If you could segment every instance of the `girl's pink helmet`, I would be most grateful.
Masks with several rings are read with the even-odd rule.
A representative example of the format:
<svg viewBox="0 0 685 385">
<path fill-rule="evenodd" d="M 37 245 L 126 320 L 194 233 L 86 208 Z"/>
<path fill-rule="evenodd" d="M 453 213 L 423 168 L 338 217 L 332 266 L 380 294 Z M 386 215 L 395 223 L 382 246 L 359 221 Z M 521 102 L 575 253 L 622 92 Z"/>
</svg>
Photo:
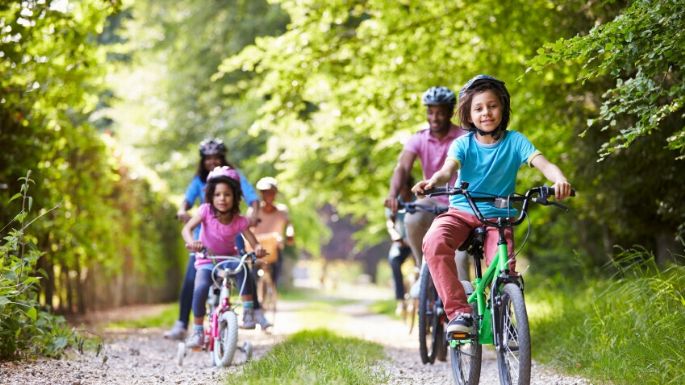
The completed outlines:
<svg viewBox="0 0 685 385">
<path fill-rule="evenodd" d="M 207 181 L 209 181 L 214 178 L 221 177 L 227 177 L 233 179 L 238 182 L 240 182 L 240 178 L 239 174 L 236 170 L 231 168 L 228 166 L 217 166 L 208 174 Z"/>
</svg>

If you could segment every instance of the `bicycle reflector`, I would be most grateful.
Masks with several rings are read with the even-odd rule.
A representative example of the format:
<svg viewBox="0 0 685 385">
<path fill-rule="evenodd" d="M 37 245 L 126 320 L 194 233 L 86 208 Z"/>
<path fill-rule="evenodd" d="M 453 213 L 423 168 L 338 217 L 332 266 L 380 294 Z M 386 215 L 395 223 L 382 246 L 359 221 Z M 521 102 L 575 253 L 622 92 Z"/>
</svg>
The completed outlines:
<svg viewBox="0 0 685 385">
<path fill-rule="evenodd" d="M 470 336 L 468 333 L 464 332 L 453 332 L 450 337 L 454 340 L 464 340 L 469 338 Z"/>
</svg>

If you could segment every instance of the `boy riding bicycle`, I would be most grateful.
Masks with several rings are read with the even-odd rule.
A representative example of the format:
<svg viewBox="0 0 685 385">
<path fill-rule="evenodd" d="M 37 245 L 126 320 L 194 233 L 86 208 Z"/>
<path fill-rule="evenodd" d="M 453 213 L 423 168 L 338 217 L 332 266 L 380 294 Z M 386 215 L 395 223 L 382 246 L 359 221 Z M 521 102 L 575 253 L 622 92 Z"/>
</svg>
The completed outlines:
<svg viewBox="0 0 685 385">
<path fill-rule="evenodd" d="M 423 195 L 425 191 L 446 183 L 460 170 L 457 186 L 463 181 L 469 182 L 471 191 L 500 196 L 507 196 L 513 193 L 518 170 L 522 164 L 526 163 L 539 169 L 554 185 L 556 199 L 564 199 L 570 195 L 571 187 L 558 167 L 543 157 L 525 136 L 515 131 L 507 131 L 510 114 L 510 95 L 503 82 L 487 75 L 478 75 L 469 81 L 460 91 L 458 113 L 462 123 L 471 133 L 455 140 L 450 147 L 444 165 L 429 179 L 418 182 L 412 190 L 418 195 Z M 449 335 L 458 332 L 468 333 L 472 326 L 471 308 L 459 279 L 468 279 L 459 275 L 453 259 L 455 250 L 466 240 L 470 232 L 481 224 L 463 195 L 452 195 L 449 210 L 434 220 L 424 239 L 423 251 L 437 291 L 444 304 L 447 317 L 450 321 L 445 331 Z M 497 248 L 497 229 L 489 228 L 484 243 L 486 265 L 490 263 Z M 510 215 L 509 209 L 500 209 L 489 203 L 478 203 L 479 210 L 488 218 L 500 217 Z M 513 239 L 510 228 L 505 234 L 509 250 L 513 250 Z M 510 268 L 513 272 L 516 264 L 511 254 Z"/>
</svg>

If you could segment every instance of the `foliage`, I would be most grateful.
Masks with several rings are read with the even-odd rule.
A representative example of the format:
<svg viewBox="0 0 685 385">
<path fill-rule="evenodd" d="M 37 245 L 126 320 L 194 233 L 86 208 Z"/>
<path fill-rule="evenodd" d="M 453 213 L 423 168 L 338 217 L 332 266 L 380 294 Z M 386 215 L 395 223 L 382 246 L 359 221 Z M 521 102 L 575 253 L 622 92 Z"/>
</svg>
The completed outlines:
<svg viewBox="0 0 685 385">
<path fill-rule="evenodd" d="M 12 191 L 19 188 L 14 181 L 27 169 L 34 168 L 37 183 L 33 205 L 42 209 L 61 204 L 61 211 L 48 213 L 33 228 L 36 246 L 43 252 L 36 267 L 45 271 L 45 280 L 41 281 L 41 303 L 64 312 L 82 312 L 95 306 L 105 296 L 111 305 L 116 286 L 110 284 L 109 277 L 122 276 L 125 291 L 135 287 L 133 275 L 150 272 L 147 286 L 160 286 L 167 271 L 179 257 L 177 242 L 168 238 L 169 230 L 177 235 L 179 230 L 169 228 L 169 219 L 175 210 L 141 177 L 142 173 L 124 160 L 124 155 L 114 142 L 97 132 L 90 121 L 96 120 L 106 65 L 106 47 L 99 44 L 97 37 L 103 31 L 107 16 L 117 11 L 117 2 L 92 1 L 76 2 L 14 2 L 0 6 L 0 52 L 2 56 L 0 84 L 0 142 L 4 143 L 0 157 L 0 179 Z M 0 220 L 7 222 L 14 207 L 3 200 Z"/>
<path fill-rule="evenodd" d="M 551 9 L 546 2 L 521 2 L 514 4 L 491 1 L 474 3 L 470 2 L 408 1 L 401 3 L 382 1 L 332 2 L 316 1 L 302 2 L 284 0 L 278 2 L 290 15 L 291 22 L 282 36 L 258 38 L 255 44 L 223 62 L 218 76 L 252 71 L 259 76 L 256 81 L 244 84 L 244 91 L 265 99 L 251 130 L 254 135 L 268 134 L 267 152 L 261 159 L 273 162 L 290 191 L 297 192 L 294 212 L 327 203 L 333 203 L 343 214 L 352 213 L 368 225 L 362 236 L 369 242 L 384 238 L 383 215 L 379 205 L 387 191 L 389 178 L 404 140 L 425 120 L 419 96 L 429 86 L 440 84 L 456 89 L 476 73 L 487 72 L 504 79 L 512 91 L 515 112 L 512 128 L 524 131 L 544 147 L 550 158 L 562 156 L 563 146 L 558 140 L 572 137 L 572 131 L 565 128 L 569 118 L 555 108 L 565 104 L 564 89 L 545 89 L 541 78 L 518 83 L 514 80 L 525 70 L 525 59 L 549 38 L 555 39 L 590 23 L 582 14 L 580 2 L 573 2 Z M 562 166 L 569 160 L 560 159 Z"/>
<path fill-rule="evenodd" d="M 375 362 L 383 357 L 383 351 L 380 345 L 355 338 L 341 337 L 328 330 L 320 329 L 297 332 L 291 336 L 285 341 L 277 345 L 260 360 L 248 362 L 242 374 L 228 377 L 228 384 L 377 384 L 384 382 L 384 375 L 375 370 L 371 370 Z"/>
<path fill-rule="evenodd" d="M 679 384 L 685 380 L 685 372 L 681 363 L 685 356 L 678 347 L 685 336 L 685 271 L 682 266 L 672 266 L 662 271 L 654 262 L 653 256 L 645 253 L 644 249 L 630 249 L 621 254 L 621 263 L 616 265 L 618 273 L 614 278 L 604 281 L 591 280 L 569 281 L 562 285 L 533 283 L 528 298 L 533 340 L 538 342 L 535 349 L 536 359 L 546 362 L 600 381 L 630 384 Z"/>
<path fill-rule="evenodd" d="M 598 119 L 602 124 L 599 130 L 612 132 L 612 137 L 599 149 L 602 158 L 628 147 L 641 137 L 654 134 L 654 131 L 675 125 L 676 130 L 668 136 L 664 145 L 680 154 L 681 159 L 685 154 L 685 128 L 683 124 L 685 96 L 685 81 L 682 67 L 685 60 L 685 10 L 679 0 L 646 1 L 639 0 L 633 2 L 610 22 L 593 27 L 587 34 L 546 44 L 532 62 L 532 67 L 538 70 L 544 66 L 565 61 L 582 64 L 576 78 L 583 81 L 609 76 L 616 84 L 602 95 L 603 100 Z M 594 119 L 589 119 L 588 127 L 594 126 Z"/>
<path fill-rule="evenodd" d="M 39 284 L 41 276 L 36 274 L 35 266 L 42 253 L 36 247 L 36 237 L 27 231 L 30 225 L 40 217 L 30 218 L 33 198 L 27 193 L 32 182 L 30 170 L 25 177 L 20 178 L 22 184 L 19 192 L 10 200 L 19 199 L 21 203 L 21 210 L 12 220 L 3 227 L 3 231 L 12 225 L 4 235 L 0 248 L 0 360 L 21 356 L 37 354 L 52 356 L 59 356 L 69 344 L 76 341 L 76 337 L 66 325 L 63 318 L 52 315 L 41 309 L 38 299 Z"/>
</svg>

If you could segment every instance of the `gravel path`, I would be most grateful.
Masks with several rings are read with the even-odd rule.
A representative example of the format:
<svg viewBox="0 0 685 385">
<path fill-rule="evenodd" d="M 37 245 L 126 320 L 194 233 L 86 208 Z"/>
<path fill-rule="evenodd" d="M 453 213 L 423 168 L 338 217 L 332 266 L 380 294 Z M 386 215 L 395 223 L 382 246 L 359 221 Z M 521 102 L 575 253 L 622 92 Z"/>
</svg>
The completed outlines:
<svg viewBox="0 0 685 385">
<path fill-rule="evenodd" d="M 153 328 L 121 331 L 104 331 L 106 344 L 101 352 L 71 353 L 65 359 L 57 360 L 41 359 L 29 362 L 0 362 L 0 384 L 63 384 L 74 385 L 97 384 L 190 384 L 221 383 L 220 378 L 242 370 L 244 357 L 236 353 L 237 364 L 227 368 L 212 367 L 208 353 L 191 351 L 180 368 L 175 362 L 177 343 L 160 338 L 163 330 Z M 417 332 L 408 335 L 408 326 L 401 322 L 369 312 L 367 304 L 377 297 L 388 296 L 390 292 L 373 289 L 362 290 L 344 291 L 365 298 L 350 305 L 341 306 L 337 310 L 346 322 L 339 322 L 332 328 L 338 333 L 374 341 L 384 345 L 388 359 L 379 364 L 390 375 L 389 384 L 405 385 L 416 384 L 444 384 L 451 383 L 449 362 L 437 362 L 433 365 L 421 365 L 418 349 Z M 250 340 L 254 347 L 254 359 L 261 357 L 274 345 L 293 333 L 307 326 L 299 312 L 307 303 L 281 302 L 274 329 L 268 334 L 258 330 L 250 331 L 240 330 L 239 341 Z M 561 375 L 538 365 L 533 366 L 532 384 L 585 385 L 591 384 L 584 379 Z M 485 351 L 481 379 L 483 385 L 498 384 L 496 360 L 492 351 Z M 136 308 L 135 314 L 154 313 L 155 307 Z"/>
</svg>

